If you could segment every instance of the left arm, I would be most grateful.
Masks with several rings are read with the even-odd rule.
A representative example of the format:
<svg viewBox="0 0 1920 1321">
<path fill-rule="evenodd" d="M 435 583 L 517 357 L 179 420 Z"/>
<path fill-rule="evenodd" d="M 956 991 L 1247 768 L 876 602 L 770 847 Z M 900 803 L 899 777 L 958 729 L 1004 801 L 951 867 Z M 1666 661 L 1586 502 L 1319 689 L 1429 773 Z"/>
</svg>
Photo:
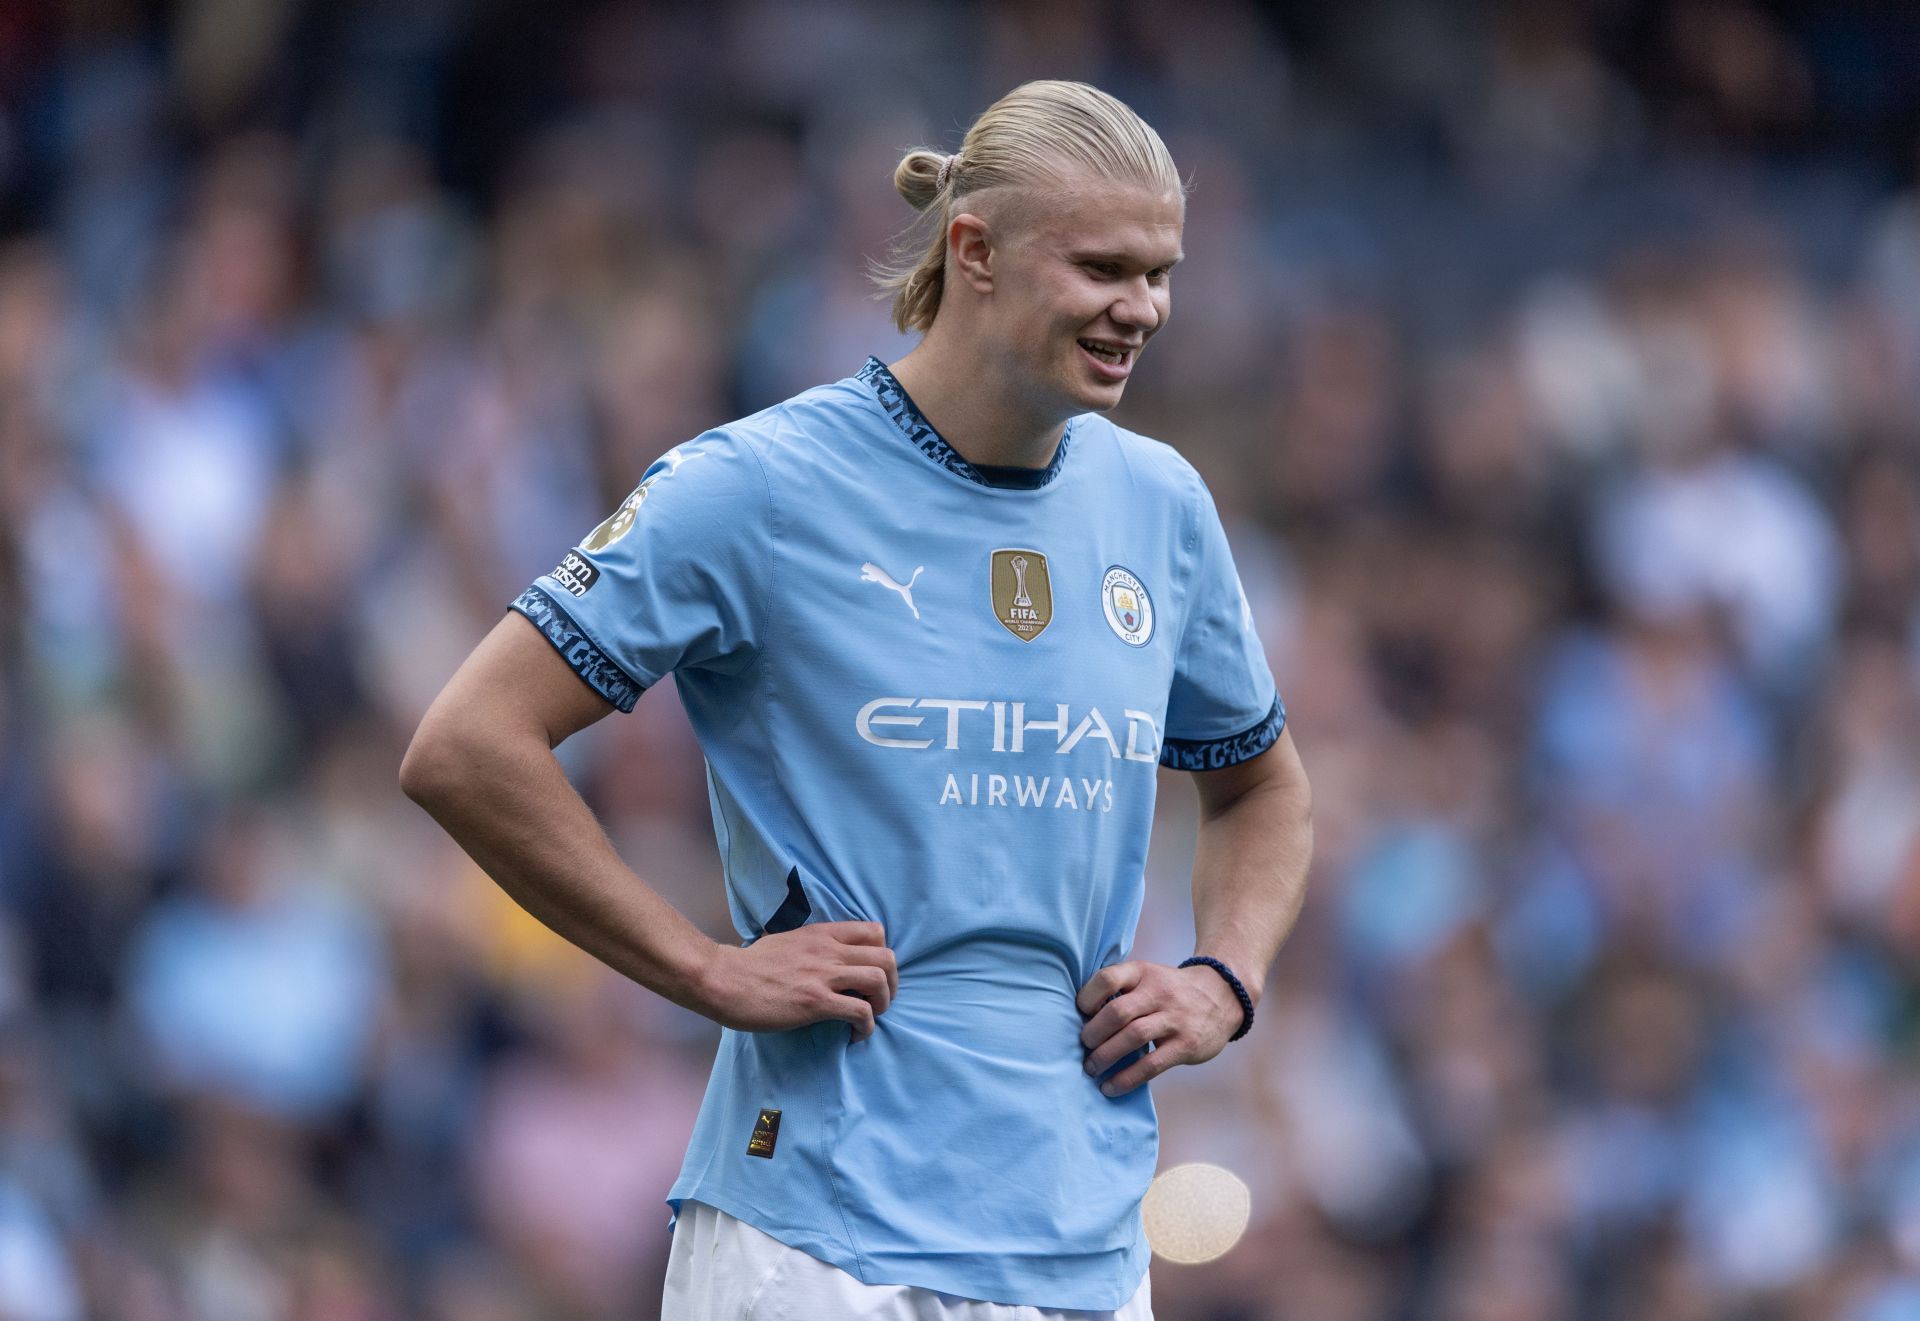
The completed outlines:
<svg viewBox="0 0 1920 1321">
<path fill-rule="evenodd" d="M 1234 971 L 1257 1006 L 1269 967 L 1302 908 L 1312 843 L 1310 787 L 1289 731 L 1264 753 L 1234 767 L 1194 773 L 1202 803 L 1193 877 L 1197 954 L 1215 957 Z M 1078 1006 L 1088 1020 L 1081 1035 L 1088 1074 L 1098 1077 L 1120 1059 L 1152 1042 L 1155 1048 L 1102 1086 L 1108 1096 L 1127 1092 L 1177 1064 L 1199 1064 L 1216 1056 L 1244 1021 L 1241 1006 L 1223 977 L 1205 964 L 1182 969 L 1131 960 L 1102 969 L 1079 990 Z"/>
</svg>

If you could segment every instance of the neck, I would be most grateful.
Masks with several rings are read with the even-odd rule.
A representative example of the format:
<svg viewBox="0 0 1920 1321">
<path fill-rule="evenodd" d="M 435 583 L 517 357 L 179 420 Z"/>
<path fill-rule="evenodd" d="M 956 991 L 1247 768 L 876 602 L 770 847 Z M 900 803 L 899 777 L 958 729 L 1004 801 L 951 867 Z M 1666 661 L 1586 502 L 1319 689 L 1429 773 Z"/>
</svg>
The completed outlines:
<svg viewBox="0 0 1920 1321">
<path fill-rule="evenodd" d="M 930 333 L 921 344 L 889 368 L 906 392 L 944 440 L 969 463 L 992 466 L 1044 468 L 1052 461 L 1065 428 L 1065 417 L 1040 416 L 1005 392 L 979 388 L 981 381 L 993 378 L 992 368 L 977 367 L 979 356 L 951 352 Z"/>
</svg>

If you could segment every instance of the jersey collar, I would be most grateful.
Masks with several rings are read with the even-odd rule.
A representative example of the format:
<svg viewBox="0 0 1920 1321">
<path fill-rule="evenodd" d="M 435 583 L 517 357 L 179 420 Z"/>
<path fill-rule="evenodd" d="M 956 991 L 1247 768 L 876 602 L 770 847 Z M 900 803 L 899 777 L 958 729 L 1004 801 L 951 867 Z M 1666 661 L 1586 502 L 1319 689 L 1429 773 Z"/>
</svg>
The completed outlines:
<svg viewBox="0 0 1920 1321">
<path fill-rule="evenodd" d="M 1024 489 L 1028 483 L 1016 487 L 1007 482 L 990 480 L 980 467 L 966 460 L 937 432 L 886 365 L 870 356 L 856 376 L 876 394 L 883 409 L 901 433 L 932 461 L 961 477 L 989 489 Z M 1032 488 L 1046 487 L 1057 477 L 1062 468 L 1073 435 L 1075 419 L 1069 419 L 1051 461 L 1030 484 Z"/>
</svg>

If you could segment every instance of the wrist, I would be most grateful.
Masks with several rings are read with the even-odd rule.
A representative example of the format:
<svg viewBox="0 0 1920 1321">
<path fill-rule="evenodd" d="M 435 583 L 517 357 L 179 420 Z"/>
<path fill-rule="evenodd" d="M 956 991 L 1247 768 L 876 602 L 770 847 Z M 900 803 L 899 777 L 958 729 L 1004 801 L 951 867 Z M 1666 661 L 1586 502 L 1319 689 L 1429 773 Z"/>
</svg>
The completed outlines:
<svg viewBox="0 0 1920 1321">
<path fill-rule="evenodd" d="M 1202 959 L 1209 958 L 1217 960 L 1233 973 L 1248 997 L 1256 1012 L 1263 997 L 1267 968 L 1256 957 L 1228 948 L 1203 945 L 1195 950 L 1192 958 Z"/>
<path fill-rule="evenodd" d="M 716 1023 L 722 1021 L 725 1006 L 730 1000 L 728 988 L 732 971 L 730 956 L 738 952 L 736 948 L 702 937 L 698 944 L 688 950 L 673 971 L 676 986 L 683 989 L 680 1003 Z"/>
<path fill-rule="evenodd" d="M 1178 965 L 1181 969 L 1201 966 L 1216 975 L 1230 992 L 1241 1017 L 1239 1025 L 1229 1038 L 1229 1042 L 1236 1041 L 1247 1034 L 1254 1022 L 1255 1010 L 1253 994 L 1234 970 L 1225 961 L 1206 955 L 1194 955 Z"/>
</svg>

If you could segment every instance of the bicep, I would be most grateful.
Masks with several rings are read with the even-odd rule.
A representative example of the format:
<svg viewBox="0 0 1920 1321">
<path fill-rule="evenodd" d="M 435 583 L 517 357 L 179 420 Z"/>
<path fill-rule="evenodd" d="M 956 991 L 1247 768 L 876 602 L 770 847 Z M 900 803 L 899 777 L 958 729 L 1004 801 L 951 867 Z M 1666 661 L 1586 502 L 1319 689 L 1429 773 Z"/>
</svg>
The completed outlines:
<svg viewBox="0 0 1920 1321">
<path fill-rule="evenodd" d="M 1283 729 L 1273 744 L 1263 752 L 1245 761 L 1223 768 L 1192 772 L 1199 795 L 1203 819 L 1215 817 L 1251 792 L 1279 792 L 1304 797 L 1308 792 L 1307 777 L 1289 730 Z"/>
<path fill-rule="evenodd" d="M 508 612 L 466 659 L 435 700 L 421 727 L 451 722 L 455 728 L 538 733 L 551 747 L 616 710 L 575 673 L 534 624 L 517 612 Z"/>
</svg>

